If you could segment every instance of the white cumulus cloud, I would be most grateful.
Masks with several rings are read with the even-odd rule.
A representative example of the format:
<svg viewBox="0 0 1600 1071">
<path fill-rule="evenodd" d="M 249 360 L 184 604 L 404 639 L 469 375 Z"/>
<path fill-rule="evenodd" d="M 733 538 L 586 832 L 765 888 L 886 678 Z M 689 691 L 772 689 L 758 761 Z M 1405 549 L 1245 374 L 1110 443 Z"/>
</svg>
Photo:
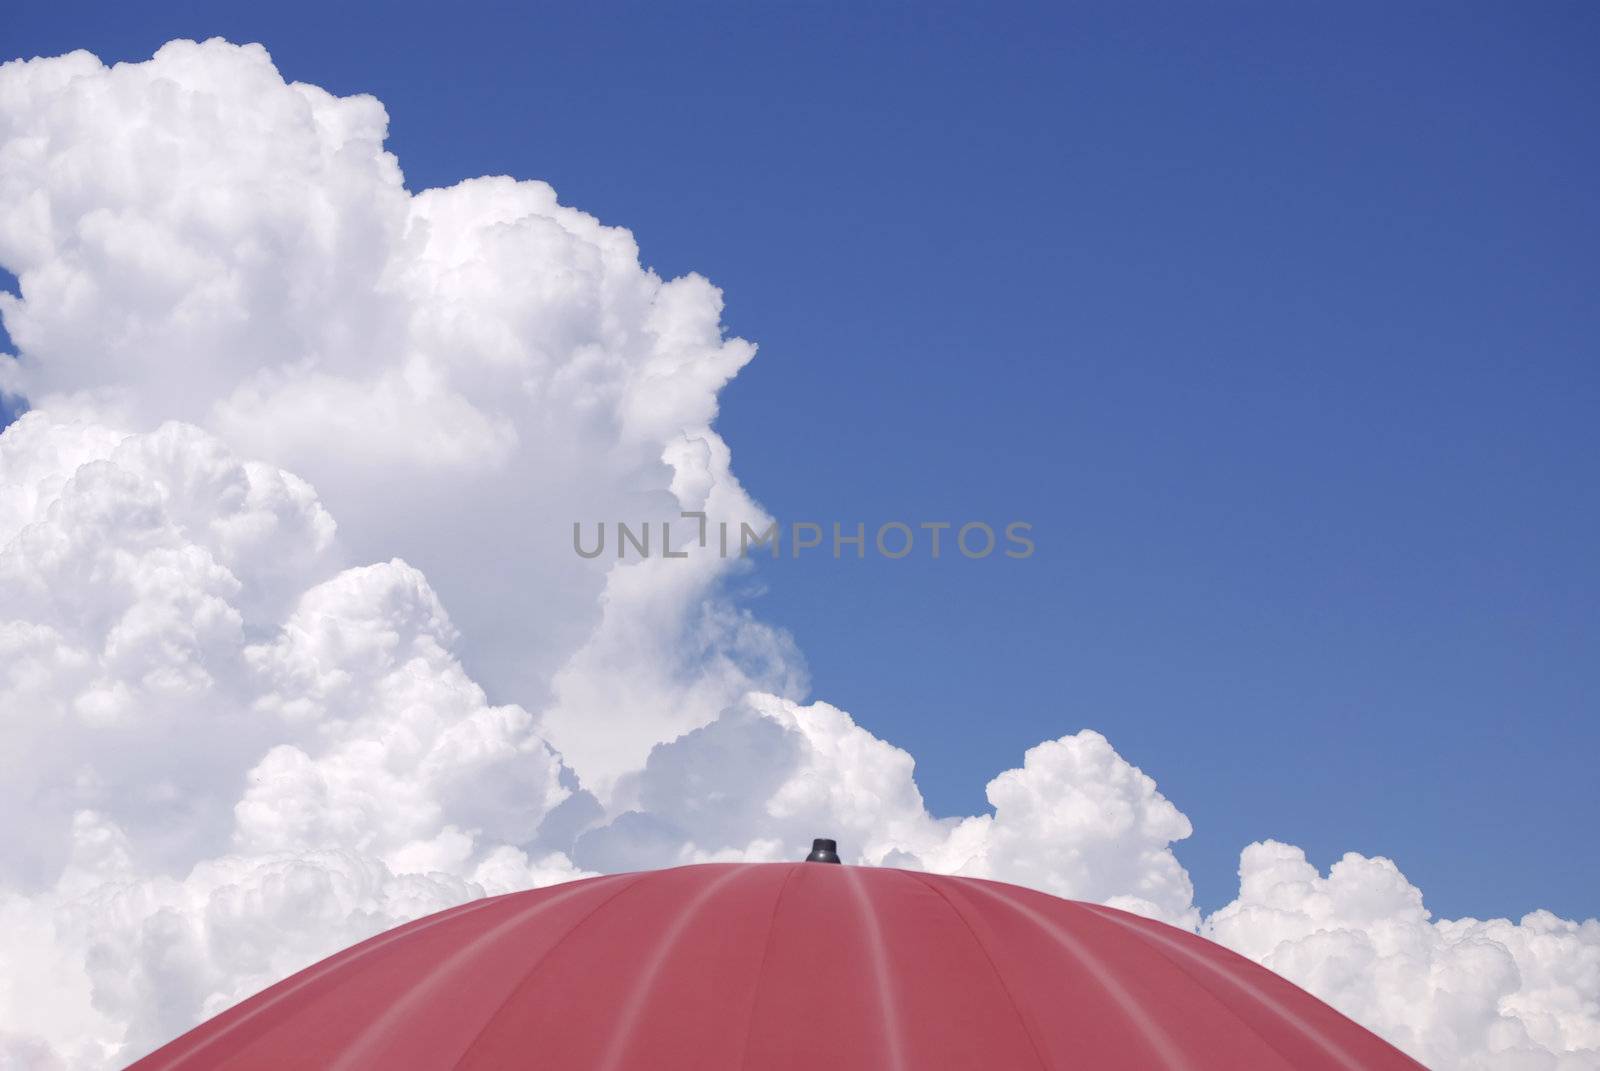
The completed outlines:
<svg viewBox="0 0 1600 1071">
<path fill-rule="evenodd" d="M 1239 898 L 1206 919 L 1203 933 L 1283 974 L 1435 1068 L 1573 1071 L 1600 1066 L 1600 921 L 1572 922 L 1538 911 L 1519 920 L 1432 920 L 1421 895 L 1390 860 L 1348 853 L 1323 876 L 1296 847 L 1268 841 L 1249 846 L 1241 857 Z"/>
<path fill-rule="evenodd" d="M 1153 781 L 1118 755 L 1102 735 L 1088 730 L 1031 748 L 1022 767 L 1004 772 L 987 786 L 993 815 L 940 819 L 930 815 L 914 780 L 912 755 L 859 727 L 850 715 L 821 701 L 805 706 L 772 695 L 752 694 L 711 724 L 654 749 L 643 769 L 621 786 L 634 808 L 580 837 L 573 852 L 580 864 L 597 870 L 725 859 L 788 858 L 818 830 L 833 831 L 849 860 L 1000 879 L 1082 899 L 1111 903 L 1192 928 L 1196 921 L 1189 879 L 1170 849 L 1191 832 L 1187 819 L 1157 791 Z"/>
<path fill-rule="evenodd" d="M 104 66 L 86 52 L 0 68 L 0 261 L 20 279 L 21 297 L 0 296 L 20 361 L 0 363 L 0 385 L 51 411 L 88 411 L 133 432 L 177 419 L 209 430 L 238 450 L 306 478 L 337 517 L 354 562 L 403 558 L 424 572 L 472 643 L 463 654 L 474 677 L 532 710 L 575 768 L 600 792 L 657 744 L 709 720 L 751 686 L 796 693 L 804 670 L 784 636 L 728 609 L 716 592 L 730 564 L 711 554 L 618 567 L 610 556 L 585 565 L 570 549 L 571 523 L 669 521 L 695 509 L 734 523 L 766 519 L 732 476 L 728 449 L 711 427 L 719 390 L 755 353 L 752 344 L 723 336 L 720 291 L 696 275 L 665 281 L 642 265 L 632 234 L 562 204 L 546 183 L 487 177 L 412 195 L 384 141 L 388 117 L 379 101 L 283 81 L 262 47 L 173 41 L 147 63 Z"/>
</svg>

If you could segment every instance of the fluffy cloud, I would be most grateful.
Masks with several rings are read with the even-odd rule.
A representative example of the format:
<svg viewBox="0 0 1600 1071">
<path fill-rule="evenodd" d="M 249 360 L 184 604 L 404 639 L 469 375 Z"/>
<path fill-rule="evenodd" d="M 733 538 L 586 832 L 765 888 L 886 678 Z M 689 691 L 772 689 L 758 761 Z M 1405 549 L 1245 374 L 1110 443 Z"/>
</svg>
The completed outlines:
<svg viewBox="0 0 1600 1071">
<path fill-rule="evenodd" d="M 1575 923 L 1538 911 L 1520 920 L 1431 920 L 1420 893 L 1390 860 L 1348 854 L 1323 877 L 1298 848 L 1271 842 L 1249 846 L 1241 857 L 1239 898 L 1208 918 L 1203 932 L 1287 976 L 1435 1068 L 1575 1071 L 1600 1065 L 1600 920 Z"/>
<path fill-rule="evenodd" d="M 129 865 L 129 852 L 116 827 L 90 812 L 80 812 L 73 828 L 74 858 L 50 895 L 26 897 L 0 891 L 0 927 L 7 935 L 7 969 L 0 977 L 0 1066 L 24 1069 L 53 1066 L 94 1068 L 119 1066 L 244 997 L 332 951 L 407 920 L 483 894 L 483 885 L 437 873 L 397 875 L 372 857 L 337 849 L 247 857 L 225 856 L 203 862 L 179 880 L 141 875 Z"/>
<path fill-rule="evenodd" d="M 1154 781 L 1120 757 L 1102 735 L 1088 730 L 1031 748 L 1022 767 L 1001 773 L 987 787 L 993 815 L 938 819 L 929 814 L 913 778 L 913 756 L 859 727 L 848 714 L 821 701 L 806 707 L 771 695 L 753 694 L 711 724 L 654 749 L 643 769 L 621 786 L 635 808 L 580 838 L 573 852 L 581 864 L 597 869 L 618 869 L 647 859 L 651 866 L 720 859 L 789 858 L 817 829 L 834 831 L 851 861 L 993 878 L 1049 890 L 1060 895 L 1111 903 L 1192 928 L 1196 921 L 1189 879 L 1170 847 L 1192 831 L 1187 819 L 1157 791 Z"/>
<path fill-rule="evenodd" d="M 177 423 L 134 435 L 32 411 L 0 435 L 0 666 L 0 808 L 28 819 L 0 825 L 0 926 L 8 936 L 0 1014 L 12 1054 L 54 1051 L 72 1067 L 124 1060 L 288 972 L 364 935 L 471 897 L 575 876 L 580 872 L 545 840 L 544 821 L 581 795 L 522 707 L 491 705 L 451 652 L 457 635 L 426 579 L 402 561 L 343 569 L 332 520 L 307 483 L 268 465 L 240 461 L 205 431 Z"/>
<path fill-rule="evenodd" d="M 60 870 L 73 813 L 84 807 L 118 814 L 151 857 L 168 858 L 190 843 L 221 847 L 235 790 L 228 778 L 260 742 L 260 727 L 238 695 L 248 631 L 285 582 L 327 563 L 334 527 L 305 482 L 264 466 L 242 464 L 194 429 L 171 425 L 146 436 L 119 437 L 102 426 L 58 424 L 30 413 L 0 437 L 0 484 L 5 487 L 0 531 L 11 536 L 0 550 L 0 651 L 4 656 L 5 749 L 0 749 L 0 806 L 31 821 L 6 823 L 0 835 L 11 878 L 37 884 Z"/>
<path fill-rule="evenodd" d="M 657 744 L 708 721 L 750 687 L 796 694 L 804 671 L 783 636 L 730 609 L 716 592 L 730 565 L 712 553 L 621 568 L 612 559 L 583 564 L 569 548 L 572 522 L 679 520 L 680 510 L 701 510 L 734 524 L 766 520 L 731 474 L 728 448 L 711 428 L 718 391 L 755 353 L 750 343 L 722 336 L 720 291 L 696 275 L 665 281 L 641 266 L 633 235 L 559 203 L 548 184 L 489 177 L 412 195 L 383 143 L 388 119 L 379 101 L 284 82 L 261 47 L 174 41 L 147 63 L 105 67 L 86 52 L 0 68 L 0 261 L 20 278 L 21 299 L 0 294 L 0 308 L 21 360 L 0 364 L 0 386 L 54 412 L 89 410 L 125 430 L 146 431 L 172 419 L 210 429 L 243 454 L 292 471 L 319 489 L 355 562 L 403 558 L 425 572 L 472 643 L 464 655 L 476 680 L 532 710 L 587 783 L 601 792 Z"/>
<path fill-rule="evenodd" d="M 664 281 L 642 266 L 632 236 L 562 204 L 545 184 L 492 177 L 413 194 L 383 144 L 387 119 L 379 102 L 284 82 L 262 48 L 175 41 L 147 63 L 106 67 L 87 53 L 0 66 L 0 263 L 19 276 L 22 296 L 0 295 L 19 360 L 0 359 L 0 390 L 26 397 L 35 410 L 0 434 L 0 810 L 27 819 L 0 824 L 0 1066 L 96 1068 L 124 1061 L 283 975 L 380 928 L 472 897 L 604 871 L 697 860 L 789 858 L 825 828 L 859 861 L 999 878 L 1130 908 L 1211 934 L 1293 977 L 1439 1066 L 1514 1068 L 1592 1065 L 1600 992 L 1595 928 L 1535 914 L 1520 922 L 1432 922 L 1392 864 L 1351 856 L 1324 879 L 1290 848 L 1257 845 L 1245 853 L 1240 900 L 1203 922 L 1172 847 L 1191 827 L 1153 782 L 1090 730 L 1038 745 L 988 785 L 992 814 L 949 818 L 927 812 L 908 755 L 825 703 L 803 705 L 804 665 L 790 643 L 724 594 L 734 565 L 690 545 L 687 560 L 579 560 L 568 543 L 572 521 L 673 521 L 685 510 L 764 526 L 767 517 L 733 477 L 728 447 L 711 428 L 719 390 L 755 352 L 721 331 L 721 294 L 698 276 Z"/>
</svg>

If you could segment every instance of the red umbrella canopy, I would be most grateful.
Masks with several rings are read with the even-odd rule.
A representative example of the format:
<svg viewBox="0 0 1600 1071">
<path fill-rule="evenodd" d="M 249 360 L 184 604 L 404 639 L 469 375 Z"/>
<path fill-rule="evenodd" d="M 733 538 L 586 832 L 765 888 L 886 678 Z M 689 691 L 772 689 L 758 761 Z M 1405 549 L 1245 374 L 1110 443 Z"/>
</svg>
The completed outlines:
<svg viewBox="0 0 1600 1071">
<path fill-rule="evenodd" d="M 227 1011 L 133 1065 L 133 1069 L 554 1069 L 576 1071 L 827 1068 L 831 1071 L 1063 1069 L 1379 1071 L 1422 1066 L 1279 976 L 1197 936 L 1128 913 L 994 882 L 896 870 L 810 863 L 713 864 L 590 879 L 472 902 L 391 930 L 322 961 Z"/>
</svg>

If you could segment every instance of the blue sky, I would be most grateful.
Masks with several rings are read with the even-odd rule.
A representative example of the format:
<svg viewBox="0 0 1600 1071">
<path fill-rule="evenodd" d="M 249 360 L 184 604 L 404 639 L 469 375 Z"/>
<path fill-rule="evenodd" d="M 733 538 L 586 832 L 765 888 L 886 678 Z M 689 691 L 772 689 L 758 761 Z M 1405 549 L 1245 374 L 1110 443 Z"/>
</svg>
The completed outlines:
<svg viewBox="0 0 1600 1071">
<path fill-rule="evenodd" d="M 720 426 L 747 487 L 784 520 L 1030 520 L 1040 549 L 1031 560 L 788 561 L 759 571 L 758 613 L 792 631 L 812 665 L 814 692 L 913 753 L 932 809 L 961 814 L 981 806 L 982 783 L 1036 741 L 1087 726 L 1101 730 L 1195 821 L 1196 836 L 1178 849 L 1208 907 L 1232 897 L 1238 848 L 1268 835 L 1301 844 L 1323 866 L 1347 849 L 1395 857 L 1438 914 L 1596 913 L 1600 689 L 1600 431 L 1600 205 L 1595 197 L 1598 12 L 1580 5 L 1296 8 L 1144 5 L 1131 10 L 792 9 L 408 11 L 338 6 L 81 8 L 29 5 L 0 35 L 8 56 L 90 49 L 108 60 L 143 58 L 174 35 L 263 41 L 287 76 L 382 98 L 412 188 L 495 172 L 548 179 L 568 202 L 635 231 L 646 259 L 665 275 L 699 270 L 726 290 L 728 326 L 762 350 L 725 395 Z"/>
</svg>

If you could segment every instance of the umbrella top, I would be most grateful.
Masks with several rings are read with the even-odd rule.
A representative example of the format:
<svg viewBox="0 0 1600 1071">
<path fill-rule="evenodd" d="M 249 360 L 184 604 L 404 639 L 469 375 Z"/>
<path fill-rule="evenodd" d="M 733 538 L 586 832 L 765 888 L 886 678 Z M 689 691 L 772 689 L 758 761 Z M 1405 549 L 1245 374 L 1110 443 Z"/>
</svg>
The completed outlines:
<svg viewBox="0 0 1600 1071">
<path fill-rule="evenodd" d="M 1128 913 L 994 882 L 881 868 L 799 864 L 707 864 L 602 877 L 471 902 L 391 930 L 326 959 L 234 1007 L 133 1065 L 134 1071 L 311 1067 L 334 1069 L 547 1068 L 575 1071 L 827 1068 L 833 1071 L 1056 1069 L 1386 1071 L 1421 1067 L 1382 1040 L 1278 976 L 1202 938 Z"/>
</svg>

